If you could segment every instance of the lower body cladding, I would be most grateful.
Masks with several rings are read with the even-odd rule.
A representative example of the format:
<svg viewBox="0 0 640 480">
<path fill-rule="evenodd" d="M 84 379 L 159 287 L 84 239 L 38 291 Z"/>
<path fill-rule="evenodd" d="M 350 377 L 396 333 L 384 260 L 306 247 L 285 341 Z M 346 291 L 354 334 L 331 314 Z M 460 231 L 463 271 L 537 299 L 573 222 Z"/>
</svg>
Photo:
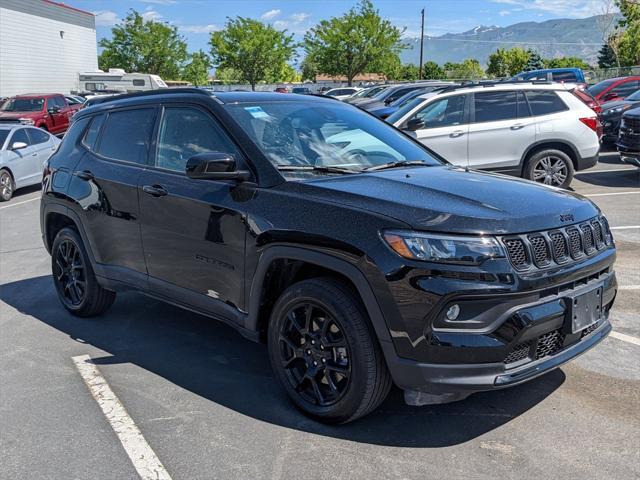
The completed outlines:
<svg viewBox="0 0 640 480">
<path fill-rule="evenodd" d="M 420 405 L 442 403 L 460 400 L 475 392 L 505 388 L 523 383 L 556 368 L 590 349 L 606 337 L 611 330 L 611 325 L 608 319 L 617 291 L 617 284 L 614 271 L 607 271 L 565 288 L 560 288 L 553 294 L 539 297 L 535 302 L 531 302 L 531 297 L 520 297 L 520 306 L 512 306 L 519 301 L 513 298 L 502 300 L 509 305 L 490 332 L 465 332 L 434 328 L 430 335 L 432 345 L 443 352 L 449 351 L 449 358 L 488 356 L 501 361 L 475 363 L 426 363 L 402 358 L 395 355 L 387 356 L 387 363 L 397 386 L 405 390 L 405 401 L 411 405 Z M 492 296 L 494 303 L 499 304 L 501 295 Z M 465 308 L 464 302 L 457 302 L 461 309 Z"/>
</svg>

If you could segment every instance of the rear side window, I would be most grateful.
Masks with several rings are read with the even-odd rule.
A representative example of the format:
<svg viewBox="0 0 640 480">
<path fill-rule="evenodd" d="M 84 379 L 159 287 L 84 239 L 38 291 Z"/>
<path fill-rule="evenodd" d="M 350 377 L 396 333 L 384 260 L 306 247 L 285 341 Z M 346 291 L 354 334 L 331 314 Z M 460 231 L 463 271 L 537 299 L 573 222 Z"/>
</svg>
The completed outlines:
<svg viewBox="0 0 640 480">
<path fill-rule="evenodd" d="M 84 136 L 83 143 L 87 148 L 91 150 L 95 150 L 96 144 L 100 130 L 104 122 L 106 115 L 102 114 L 104 115 L 99 115 L 92 118 L 91 123 Z"/>
<path fill-rule="evenodd" d="M 28 132 L 33 144 L 40 144 L 48 142 L 50 138 L 49 134 L 39 129 L 33 128 L 29 128 Z"/>
<path fill-rule="evenodd" d="M 553 81 L 564 82 L 573 82 L 578 81 L 578 79 L 575 73 L 575 72 L 568 71 L 566 72 L 560 72 L 552 73 L 552 77 Z"/>
<path fill-rule="evenodd" d="M 102 134 L 98 145 L 97 152 L 105 157 L 140 164 L 146 164 L 149 146 L 155 119 L 155 109 L 136 109 L 114 112 L 110 113 L 106 119 Z"/>
<path fill-rule="evenodd" d="M 523 91 L 517 91 L 517 114 L 518 118 L 523 118 L 530 117 L 531 113 L 527 104 L 526 99 Z"/>
<path fill-rule="evenodd" d="M 475 110 L 475 123 L 484 122 L 497 121 L 513 119 L 517 118 L 517 104 L 515 91 L 503 91 L 499 92 L 483 92 L 474 94 Z"/>
<path fill-rule="evenodd" d="M 555 92 L 551 91 L 541 91 L 527 91 L 526 96 L 532 112 L 534 116 L 551 114 L 568 110 L 568 108 Z"/>
<path fill-rule="evenodd" d="M 193 155 L 208 152 L 217 152 L 233 154 L 237 153 L 233 144 L 227 137 L 211 116 L 198 109 L 190 107 L 170 107 L 165 109 L 160 128 L 157 151 L 156 167 L 184 173 L 187 161 Z"/>
</svg>

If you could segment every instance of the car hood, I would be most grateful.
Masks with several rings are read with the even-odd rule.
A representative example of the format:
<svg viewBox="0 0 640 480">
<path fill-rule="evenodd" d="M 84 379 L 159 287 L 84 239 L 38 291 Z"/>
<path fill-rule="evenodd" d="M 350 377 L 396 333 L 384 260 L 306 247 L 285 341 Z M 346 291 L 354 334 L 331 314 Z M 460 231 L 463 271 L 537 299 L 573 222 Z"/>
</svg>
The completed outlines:
<svg viewBox="0 0 640 480">
<path fill-rule="evenodd" d="M 549 229 L 590 219 L 599 213 L 597 207 L 589 200 L 575 193 L 507 176 L 468 170 L 451 166 L 435 166 L 431 167 L 399 168 L 369 173 L 327 177 L 303 182 L 305 194 L 328 201 L 388 216 L 404 222 L 416 229 L 436 232 L 478 234 L 476 233 L 505 234 L 523 233 Z M 570 219 L 564 223 L 560 220 L 561 215 Z"/>
<path fill-rule="evenodd" d="M 614 100 L 616 101 L 611 101 L 601 104 L 602 112 L 621 106 L 635 103 L 633 101 L 619 100 Z"/>
<path fill-rule="evenodd" d="M 20 112 L 12 111 L 10 112 L 0 112 L 0 118 L 10 119 L 27 118 L 37 117 L 43 113 L 41 111 L 35 112 Z"/>
</svg>

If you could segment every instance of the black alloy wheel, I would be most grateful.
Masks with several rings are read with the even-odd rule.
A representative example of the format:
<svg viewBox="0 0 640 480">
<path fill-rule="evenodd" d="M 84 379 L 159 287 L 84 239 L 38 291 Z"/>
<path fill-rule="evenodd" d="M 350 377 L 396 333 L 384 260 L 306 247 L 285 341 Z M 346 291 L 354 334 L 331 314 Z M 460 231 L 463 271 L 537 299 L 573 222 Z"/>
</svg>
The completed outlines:
<svg viewBox="0 0 640 480">
<path fill-rule="evenodd" d="M 83 301 L 86 294 L 86 275 L 85 266 L 79 248 L 69 238 L 59 243 L 55 252 L 53 274 L 63 301 L 71 306 L 78 307 Z"/>
<path fill-rule="evenodd" d="M 349 347 L 339 322 L 321 306 L 308 301 L 302 301 L 290 308 L 282 325 L 279 337 L 279 348 L 280 358 L 290 385 L 305 400 L 319 406 L 329 406 L 336 403 L 344 396 L 350 380 L 351 368 Z"/>
</svg>

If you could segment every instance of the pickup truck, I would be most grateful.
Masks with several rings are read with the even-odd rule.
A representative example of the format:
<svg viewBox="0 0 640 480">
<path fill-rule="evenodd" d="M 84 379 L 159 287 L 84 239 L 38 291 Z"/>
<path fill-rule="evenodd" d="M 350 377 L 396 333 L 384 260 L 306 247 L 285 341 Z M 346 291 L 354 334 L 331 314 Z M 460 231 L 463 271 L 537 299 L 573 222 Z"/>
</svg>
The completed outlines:
<svg viewBox="0 0 640 480">
<path fill-rule="evenodd" d="M 31 125 L 46 130 L 52 134 L 56 135 L 60 135 L 65 133 L 69 126 L 71 118 L 78 109 L 71 106 L 62 94 L 26 94 L 13 97 L 6 100 L 0 107 L 0 123 L 20 123 L 26 125 Z"/>
</svg>

